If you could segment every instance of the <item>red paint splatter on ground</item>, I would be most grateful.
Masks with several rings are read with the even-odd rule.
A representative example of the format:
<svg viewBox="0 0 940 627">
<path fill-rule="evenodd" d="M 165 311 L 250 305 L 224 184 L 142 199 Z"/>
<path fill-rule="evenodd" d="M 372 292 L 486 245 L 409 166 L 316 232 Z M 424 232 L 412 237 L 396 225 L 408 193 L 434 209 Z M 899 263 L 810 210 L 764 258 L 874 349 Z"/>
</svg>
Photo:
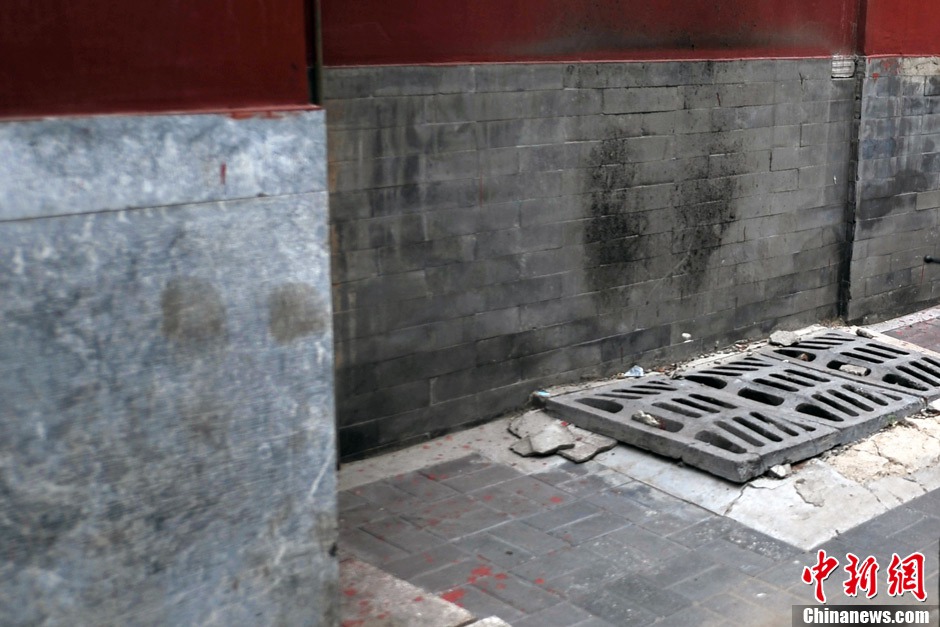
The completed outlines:
<svg viewBox="0 0 940 627">
<path fill-rule="evenodd" d="M 363 620 L 354 619 L 352 620 L 345 620 L 341 623 L 341 627 L 359 627 L 365 624 Z"/>
<path fill-rule="evenodd" d="M 424 597 L 422 596 L 418 596 L 413 599 L 413 602 L 420 602 L 424 601 Z"/>
<path fill-rule="evenodd" d="M 422 445 L 422 448 L 425 449 L 429 449 L 431 448 L 430 445 L 424 444 L 426 445 Z"/>
<path fill-rule="evenodd" d="M 439 525 L 441 521 L 438 519 L 429 519 L 427 524 L 429 525 L 427 526 L 435 526 Z"/>
<path fill-rule="evenodd" d="M 445 438 L 445 440 L 451 441 L 453 440 L 453 436 L 451 435 L 447 435 Z"/>
<path fill-rule="evenodd" d="M 384 612 L 376 616 L 376 619 L 384 619 L 388 617 L 388 613 Z"/>
<path fill-rule="evenodd" d="M 476 583 L 479 578 L 487 577 L 492 575 L 492 571 L 490 567 L 486 566 L 480 566 L 471 571 L 471 576 L 467 580 L 468 583 L 472 584 Z"/>
<path fill-rule="evenodd" d="M 471 446 L 466 444 L 461 446 L 463 447 L 462 448 L 469 450 L 471 449 Z"/>
<path fill-rule="evenodd" d="M 227 164 L 223 162 L 220 166 L 220 184 L 224 186 L 226 184 L 227 168 Z"/>
<path fill-rule="evenodd" d="M 880 77 L 880 73 L 876 72 L 872 73 L 872 79 L 877 79 Z"/>
<path fill-rule="evenodd" d="M 358 594 L 358 590 L 354 588 L 348 588 L 344 590 L 343 589 L 343 594 L 347 596 L 354 596 Z"/>
<path fill-rule="evenodd" d="M 549 499 L 553 503 L 559 504 L 557 503 L 561 503 L 565 500 L 562 497 L 558 496 L 554 496 Z"/>
<path fill-rule="evenodd" d="M 441 598 L 448 602 L 455 603 L 465 596 L 466 593 L 463 589 L 457 588 L 441 594 Z"/>
<path fill-rule="evenodd" d="M 506 584 L 500 583 L 496 585 L 496 588 L 500 590 L 506 589 Z"/>
<path fill-rule="evenodd" d="M 487 494 L 482 497 L 483 502 L 484 501 L 490 501 L 494 498 L 493 495 L 489 494 Z"/>
<path fill-rule="evenodd" d="M 537 578 L 534 583 L 535 583 L 538 585 L 543 585 L 545 582 L 544 578 L 540 578 L 542 577 L 538 578 Z"/>
<path fill-rule="evenodd" d="M 437 476 L 436 476 L 432 474 L 427 474 L 429 475 L 426 475 L 428 479 L 433 480 L 438 480 Z"/>
<path fill-rule="evenodd" d="M 508 578 L 507 574 L 503 573 L 499 573 L 495 575 L 494 574 L 494 578 L 498 580 L 504 580 Z"/>
<path fill-rule="evenodd" d="M 369 600 L 365 599 L 358 601 L 358 605 L 362 608 L 368 608 L 371 604 Z"/>
</svg>

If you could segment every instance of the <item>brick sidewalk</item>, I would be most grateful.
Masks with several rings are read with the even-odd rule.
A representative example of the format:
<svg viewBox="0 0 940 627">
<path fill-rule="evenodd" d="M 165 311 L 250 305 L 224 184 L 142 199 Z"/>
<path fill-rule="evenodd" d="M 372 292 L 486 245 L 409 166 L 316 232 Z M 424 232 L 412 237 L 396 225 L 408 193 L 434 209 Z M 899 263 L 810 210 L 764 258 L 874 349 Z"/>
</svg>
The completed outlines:
<svg viewBox="0 0 940 627">
<path fill-rule="evenodd" d="M 807 552 L 683 501 L 594 462 L 578 465 L 566 462 L 554 468 L 528 475 L 475 454 L 340 492 L 341 553 L 357 557 L 483 617 L 495 615 L 518 627 L 570 627 L 648 625 L 791 625 L 791 606 L 814 603 L 812 587 L 801 582 L 802 569 L 816 562 L 816 548 Z M 940 493 L 939 489 L 906 503 L 819 546 L 840 560 L 840 567 L 824 586 L 831 604 L 862 603 L 843 594 L 845 553 L 878 558 L 881 591 L 871 604 L 915 603 L 910 593 L 896 599 L 885 594 L 885 574 L 893 551 L 903 557 L 920 550 L 926 557 L 927 604 L 937 604 L 940 524 Z M 940 348 L 940 322 L 926 321 L 893 330 L 889 334 L 934 349 Z"/>
</svg>

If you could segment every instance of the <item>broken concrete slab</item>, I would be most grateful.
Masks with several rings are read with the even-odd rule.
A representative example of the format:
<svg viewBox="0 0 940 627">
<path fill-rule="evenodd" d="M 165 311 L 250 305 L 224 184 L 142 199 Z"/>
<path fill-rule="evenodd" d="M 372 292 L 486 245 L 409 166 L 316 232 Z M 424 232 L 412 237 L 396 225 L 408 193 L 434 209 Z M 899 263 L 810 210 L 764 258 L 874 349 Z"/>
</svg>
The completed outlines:
<svg viewBox="0 0 940 627">
<path fill-rule="evenodd" d="M 534 454 L 545 455 L 551 454 L 563 449 L 569 449 L 575 447 L 575 438 L 568 429 L 560 424 L 551 424 L 539 432 L 528 437 Z"/>
<path fill-rule="evenodd" d="M 354 624 L 361 627 L 460 627 L 474 620 L 474 616 L 468 611 L 364 562 L 350 557 L 340 563 L 341 615 L 344 624 Z"/>
<path fill-rule="evenodd" d="M 769 498 L 762 480 L 755 481 L 744 488 L 740 497 L 726 513 L 729 517 L 750 527 L 801 548 L 809 549 L 886 511 L 887 507 L 863 486 L 846 478 L 819 460 L 811 460 L 788 478 L 773 482 L 773 498 Z"/>
<path fill-rule="evenodd" d="M 575 444 L 573 448 L 560 450 L 557 452 L 562 456 L 571 461 L 577 463 L 582 463 L 588 461 L 593 458 L 598 454 L 609 450 L 617 445 L 617 440 L 571 425 L 566 427 L 575 439 Z"/>
<path fill-rule="evenodd" d="M 533 410 L 525 413 L 517 417 L 510 420 L 508 427 L 509 431 L 520 438 L 526 438 L 537 434 L 541 432 L 551 425 L 559 424 L 561 422 L 541 410 Z"/>
<path fill-rule="evenodd" d="M 800 338 L 796 333 L 789 331 L 775 331 L 770 336 L 769 341 L 771 345 L 780 346 L 791 346 L 799 342 Z"/>
<path fill-rule="evenodd" d="M 783 479 L 790 475 L 792 471 L 792 464 L 783 464 L 771 467 L 766 474 L 776 479 Z"/>
</svg>

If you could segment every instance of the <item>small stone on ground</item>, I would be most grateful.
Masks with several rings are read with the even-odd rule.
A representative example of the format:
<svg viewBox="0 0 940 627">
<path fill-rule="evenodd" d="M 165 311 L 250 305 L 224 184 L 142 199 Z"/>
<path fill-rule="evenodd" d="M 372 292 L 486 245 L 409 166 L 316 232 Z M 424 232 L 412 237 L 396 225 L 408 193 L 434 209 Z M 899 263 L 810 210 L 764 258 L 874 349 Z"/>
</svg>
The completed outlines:
<svg viewBox="0 0 940 627">
<path fill-rule="evenodd" d="M 767 472 L 768 475 L 774 478 L 781 479 L 785 478 L 791 474 L 792 468 L 790 464 L 784 464 L 782 465 L 777 465 L 770 468 Z"/>
<path fill-rule="evenodd" d="M 776 331 L 770 335 L 770 342 L 772 345 L 783 346 L 791 346 L 799 342 L 799 338 L 795 333 L 788 331 Z"/>
</svg>

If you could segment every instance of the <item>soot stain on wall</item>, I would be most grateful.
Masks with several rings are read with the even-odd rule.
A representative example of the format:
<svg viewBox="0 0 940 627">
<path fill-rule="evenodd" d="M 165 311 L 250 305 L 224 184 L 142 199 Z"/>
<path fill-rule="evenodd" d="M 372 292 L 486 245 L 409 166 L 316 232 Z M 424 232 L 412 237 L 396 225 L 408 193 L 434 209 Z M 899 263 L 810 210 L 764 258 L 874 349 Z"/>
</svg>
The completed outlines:
<svg viewBox="0 0 940 627">
<path fill-rule="evenodd" d="M 621 282 L 615 279 L 616 272 L 601 272 L 596 269 L 605 266 L 624 266 L 649 257 L 652 253 L 644 236 L 649 226 L 649 217 L 633 205 L 628 192 L 633 187 L 634 169 L 626 142 L 619 138 L 608 138 L 590 154 L 588 183 L 590 187 L 588 219 L 584 234 L 584 243 L 587 255 L 586 267 L 589 284 L 594 291 L 602 291 L 620 286 Z"/>
<path fill-rule="evenodd" d="M 589 201 L 584 238 L 587 259 L 585 266 L 587 281 L 592 290 L 602 293 L 629 285 L 635 275 L 630 265 L 650 263 L 651 259 L 665 257 L 670 258 L 666 264 L 652 264 L 665 268 L 660 276 L 648 277 L 663 280 L 675 276 L 683 293 L 691 293 L 701 286 L 710 268 L 710 260 L 722 244 L 724 236 L 737 216 L 734 207 L 734 180 L 729 177 L 674 182 L 671 207 L 651 209 L 639 205 L 639 197 L 634 192 L 634 165 L 626 142 L 621 138 L 612 137 L 605 140 L 589 155 Z M 673 217 L 671 233 L 661 228 L 651 233 L 652 214 L 663 211 Z M 717 146 L 714 151 L 723 154 L 732 150 Z"/>
</svg>

